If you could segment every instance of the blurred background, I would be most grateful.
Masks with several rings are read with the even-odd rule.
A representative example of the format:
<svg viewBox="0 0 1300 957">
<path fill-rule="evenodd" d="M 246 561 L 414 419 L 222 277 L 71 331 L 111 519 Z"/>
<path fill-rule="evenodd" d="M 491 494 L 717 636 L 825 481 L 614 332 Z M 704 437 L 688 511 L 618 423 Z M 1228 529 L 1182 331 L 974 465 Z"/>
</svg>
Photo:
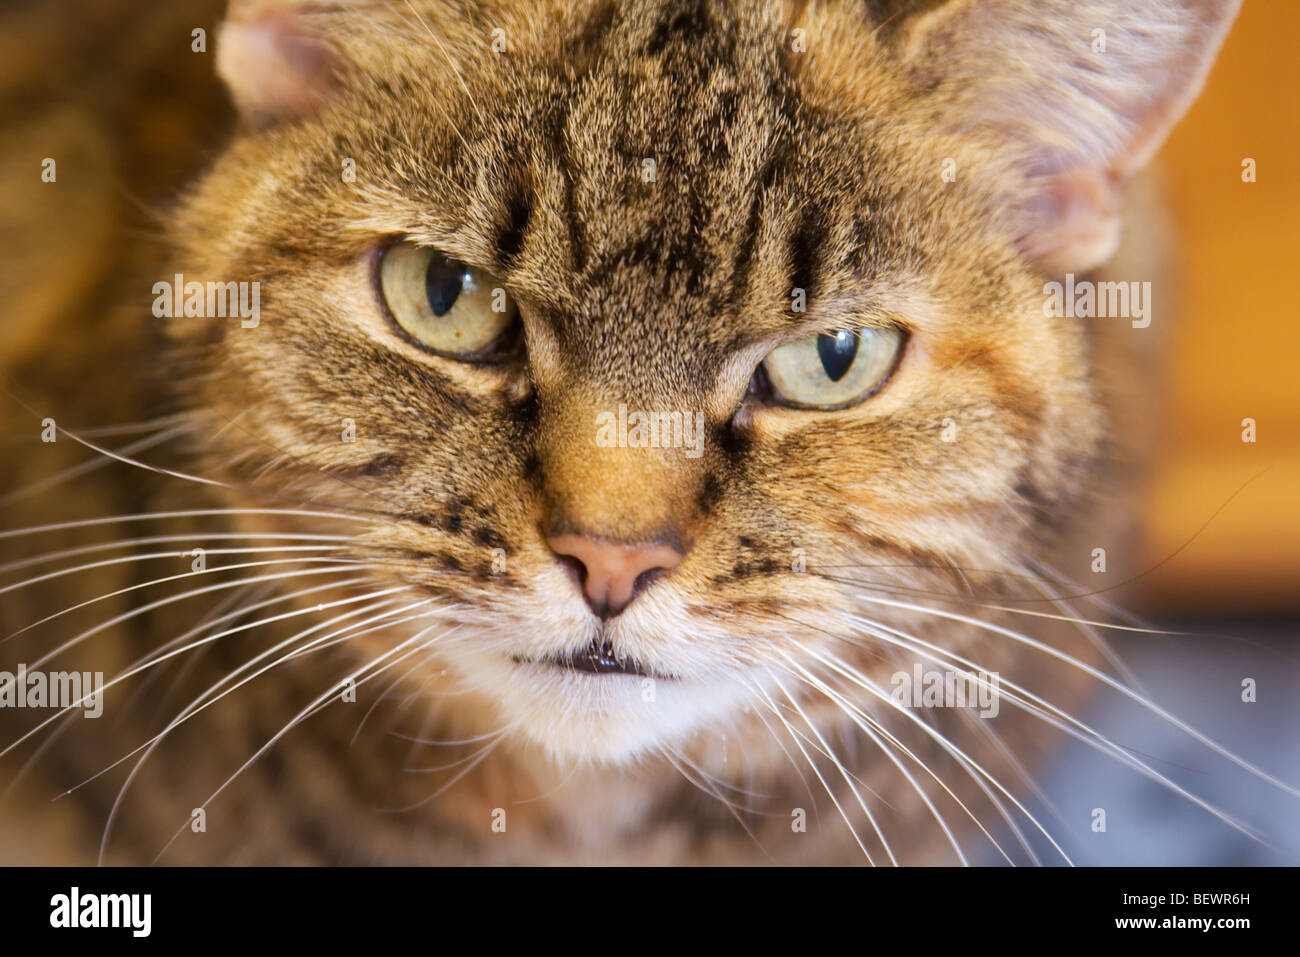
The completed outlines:
<svg viewBox="0 0 1300 957">
<path fill-rule="evenodd" d="M 1150 611 L 1166 614 L 1290 614 L 1300 610 L 1300 332 L 1300 303 L 1297 298 L 1300 248 L 1300 59 L 1294 55 L 1294 38 L 1300 34 L 1300 4 L 1290 0 L 1248 0 L 1226 42 L 1204 92 L 1167 142 L 1157 161 L 1164 176 L 1164 191 L 1178 228 L 1178 309 L 1170 333 L 1164 426 L 1156 474 L 1146 504 L 1145 567 L 1179 554 L 1143 581 L 1135 599 Z M 1264 469 L 1268 470 L 1240 493 L 1189 545 L 1191 537 L 1232 494 Z M 1259 438 L 1254 445 L 1241 442 L 1242 419 L 1255 418 Z M 1243 159 L 1255 159 L 1257 182 L 1241 182 Z"/>
</svg>

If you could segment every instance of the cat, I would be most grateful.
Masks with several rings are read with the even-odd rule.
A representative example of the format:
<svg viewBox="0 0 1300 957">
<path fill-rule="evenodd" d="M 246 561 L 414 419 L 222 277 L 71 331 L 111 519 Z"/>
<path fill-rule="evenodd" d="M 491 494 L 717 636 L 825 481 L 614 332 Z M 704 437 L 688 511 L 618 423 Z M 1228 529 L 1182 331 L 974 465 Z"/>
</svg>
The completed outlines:
<svg viewBox="0 0 1300 957">
<path fill-rule="evenodd" d="M 1022 832 L 1049 829 L 1018 800 L 1064 733 L 1089 734 L 1076 716 L 1107 664 L 1105 596 L 1078 584 L 1100 548 L 1122 563 L 1145 440 L 1142 383 L 1164 325 L 1045 314 L 1047 282 L 1161 282 L 1163 239 L 1141 170 L 1200 89 L 1239 0 L 935 0 L 476 2 L 410 0 L 235 0 L 210 39 L 207 7 L 139 13 L 116 28 L 113 76 L 8 150 L 30 171 L 48 154 L 58 167 L 25 220 L 33 274 L 6 278 L 29 298 L 4 341 L 7 432 L 26 443 L 5 462 L 4 668 L 103 674 L 102 714 L 0 708 L 8 793 L 0 812 L 0 858 L 29 863 L 943 863 L 1038 859 Z M 121 194 L 166 212 L 149 232 Z M 204 76 L 224 82 L 235 116 Z"/>
</svg>

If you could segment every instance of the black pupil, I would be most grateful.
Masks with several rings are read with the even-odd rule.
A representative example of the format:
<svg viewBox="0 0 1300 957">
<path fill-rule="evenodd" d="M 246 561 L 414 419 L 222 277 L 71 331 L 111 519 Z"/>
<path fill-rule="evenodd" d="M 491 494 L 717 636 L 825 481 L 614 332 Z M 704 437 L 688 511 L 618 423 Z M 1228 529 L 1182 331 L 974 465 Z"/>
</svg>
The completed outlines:
<svg viewBox="0 0 1300 957">
<path fill-rule="evenodd" d="M 464 265 L 440 256 L 431 261 L 426 274 L 426 294 L 431 309 L 435 316 L 443 316 L 451 309 L 464 287 L 467 269 Z"/>
<path fill-rule="evenodd" d="M 859 347 L 859 337 L 855 330 L 842 330 L 832 334 L 823 334 L 818 336 L 818 352 L 824 370 L 832 382 L 837 382 L 845 375 L 852 365 Z"/>
</svg>

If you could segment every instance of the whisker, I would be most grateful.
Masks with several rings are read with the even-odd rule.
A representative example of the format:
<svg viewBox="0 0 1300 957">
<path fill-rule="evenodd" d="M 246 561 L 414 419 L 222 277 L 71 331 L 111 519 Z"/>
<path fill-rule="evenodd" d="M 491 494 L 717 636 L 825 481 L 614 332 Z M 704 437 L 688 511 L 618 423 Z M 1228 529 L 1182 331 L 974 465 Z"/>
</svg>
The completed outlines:
<svg viewBox="0 0 1300 957">
<path fill-rule="evenodd" d="M 113 461 L 113 457 L 98 456 L 92 459 L 64 469 L 52 476 L 39 480 L 0 498 L 0 507 L 5 507 L 15 502 L 61 483 L 101 468 Z M 180 435 L 187 431 L 183 426 L 167 429 L 128 444 L 117 451 L 117 455 L 129 455 L 152 448 Z"/>
<path fill-rule="evenodd" d="M 714 787 L 726 790 L 750 798 L 770 798 L 770 794 L 754 791 L 729 782 L 701 768 L 694 762 L 690 761 L 686 754 L 677 749 L 675 753 L 678 759 L 689 767 L 703 780 L 710 782 Z"/>
<path fill-rule="evenodd" d="M 450 789 L 471 772 L 490 755 L 504 738 L 504 731 L 497 739 L 484 746 L 462 770 L 432 793 L 419 801 L 402 808 L 379 808 L 380 813 L 398 814 L 412 811 L 426 805 Z"/>
<path fill-rule="evenodd" d="M 802 768 L 787 749 L 776 730 L 771 725 L 758 707 L 755 707 L 752 713 L 764 726 L 787 759 L 800 780 L 808 797 L 814 813 L 818 813 L 817 800 L 809 782 Z M 759 700 L 758 705 L 764 705 Z"/>
<path fill-rule="evenodd" d="M 487 735 L 481 736 L 488 742 L 482 747 L 465 756 L 444 764 L 427 767 L 417 767 L 407 766 L 402 769 L 404 773 L 417 774 L 424 774 L 437 773 L 453 769 L 465 764 L 494 746 L 507 731 L 518 725 L 516 721 Z M 401 808 L 380 809 L 389 813 L 403 813 L 427 803 L 430 797 L 426 796 L 416 804 Z"/>
<path fill-rule="evenodd" d="M 1103 754 L 1107 754 L 1164 786 L 1205 810 L 1229 826 L 1252 839 L 1265 843 L 1260 836 L 1244 824 L 1172 781 L 1090 726 L 1003 676 L 1000 680 L 999 694 L 1022 710 Z M 912 651 L 946 666 L 950 662 L 927 654 L 919 649 L 925 648 L 972 668 L 977 667 L 962 656 L 881 624 L 863 622 L 879 640 L 904 642 Z M 983 679 L 972 671 L 965 676 L 982 683 Z"/>
<path fill-rule="evenodd" d="M 412 671 L 428 661 L 427 657 L 396 676 L 376 697 L 372 704 L 367 709 L 353 734 L 349 740 L 349 746 L 354 746 L 357 740 L 371 716 L 392 690 L 403 681 L 408 679 Z"/>
<path fill-rule="evenodd" d="M 125 455 L 118 454 L 72 432 L 54 423 L 57 432 L 102 455 L 120 462 L 138 467 L 147 471 L 202 484 L 228 488 L 232 487 L 228 483 L 189 474 L 145 463 Z M 6 388 L 0 385 L 0 390 L 38 419 L 42 418 L 41 414 L 21 400 Z"/>
<path fill-rule="evenodd" d="M 130 423 L 122 423 L 114 425 L 89 427 L 76 429 L 77 433 L 83 436 L 95 438 L 109 438 L 124 435 L 130 435 L 145 432 L 155 432 L 166 427 L 187 421 L 189 416 L 185 413 L 175 413 L 146 420 Z"/>
<path fill-rule="evenodd" d="M 409 657 L 428 647 L 432 642 L 425 642 L 388 665 L 369 674 L 364 674 L 385 660 L 415 642 L 422 641 L 427 634 L 442 623 L 435 623 L 415 636 L 367 663 L 334 685 L 300 712 L 282 729 L 260 747 L 249 759 L 199 806 L 204 809 L 231 784 L 239 774 L 259 758 L 286 734 L 321 707 L 329 703 L 336 697 L 343 686 L 352 683 L 358 686 L 375 677 Z M 155 863 L 185 829 L 186 825 L 182 825 L 155 858 Z M 392 623 L 385 623 L 382 627 L 390 627 Z M 443 636 L 436 636 L 434 641 Z"/>
<path fill-rule="evenodd" d="M 304 461 L 301 457 L 282 448 L 252 429 L 239 423 L 237 417 L 224 420 L 226 426 L 237 429 L 261 444 L 273 450 L 285 459 L 291 461 L 300 467 L 345 487 L 366 497 L 377 501 L 388 509 L 392 504 L 381 494 L 374 489 L 349 481 L 329 470 Z M 257 490 L 257 486 L 251 484 L 247 490 Z"/>
<path fill-rule="evenodd" d="M 755 690 L 763 696 L 773 713 L 790 734 L 793 741 L 802 754 L 848 828 L 850 833 L 869 863 L 874 866 L 875 862 L 828 783 L 788 722 L 780 712 L 775 703 L 762 687 L 755 684 Z"/>
<path fill-rule="evenodd" d="M 299 565 L 308 562 L 337 565 L 347 568 L 358 568 L 367 567 L 365 563 L 354 560 L 300 558 L 270 560 L 212 567 L 201 571 L 191 571 L 128 586 L 67 607 L 21 628 L 0 641 L 9 641 L 27 632 L 62 616 L 105 600 L 142 589 L 188 578 L 212 575 L 216 573 L 250 568 L 289 564 Z M 129 618 L 161 606 L 211 591 L 234 587 L 244 582 L 250 582 L 274 580 L 278 577 L 291 577 L 295 574 L 309 574 L 312 569 L 279 576 L 261 577 L 218 583 L 210 587 L 191 590 L 135 609 L 121 617 L 110 620 L 85 633 L 80 637 L 86 637 Z M 330 569 L 314 569 L 322 572 Z M 71 646 L 65 645 L 58 650 Z"/>
<path fill-rule="evenodd" d="M 286 593 L 276 593 L 270 598 L 226 612 L 199 624 L 142 656 L 128 667 L 153 662 L 166 652 L 228 621 L 236 621 L 255 611 L 278 604 L 297 601 L 316 592 L 345 589 L 362 584 L 372 584 L 369 576 L 362 575 L 337 581 L 333 581 Z M 251 621 L 205 637 L 202 644 L 208 646 L 214 644 L 217 639 L 239 633 L 299 615 L 322 611 L 327 608 L 375 596 L 381 593 L 372 593 L 368 596 L 338 600 Z M 382 593 L 391 593 L 395 588 Z"/>
<path fill-rule="evenodd" d="M 796 671 L 791 673 L 798 675 L 839 707 L 877 746 L 903 775 L 925 805 L 940 827 L 962 865 L 970 866 L 967 859 L 946 821 L 934 805 L 929 796 L 893 752 L 885 746 L 877 731 L 928 773 L 966 813 L 1010 864 L 1010 859 L 976 816 L 926 764 L 866 712 L 854 705 L 817 678 L 812 672 L 800 665 L 789 654 L 781 653 Z"/>
<path fill-rule="evenodd" d="M 194 700 L 162 731 L 99 773 L 103 773 L 137 753 L 143 751 L 120 789 L 109 815 L 102 840 L 99 859 L 102 864 L 106 852 L 112 823 L 127 790 L 146 760 L 165 737 L 177 727 L 261 675 L 296 657 L 296 653 L 287 654 L 244 678 L 224 691 L 205 701 L 218 688 L 262 659 L 315 630 L 327 627 L 349 615 L 341 615 L 308 629 L 270 649 L 225 677 Z M 422 617 L 417 615 L 388 622 L 383 619 L 418 606 L 424 602 L 391 611 L 348 626 L 313 641 L 309 649 L 298 649 L 298 653 L 323 649 L 373 631 L 390 627 Z M 279 738 L 312 712 L 310 705 L 308 710 L 300 713 L 298 717 L 268 742 L 199 807 L 205 808 L 245 769 L 259 757 Z M 328 701 L 337 696 L 341 688 L 349 679 L 345 679 L 314 702 Z M 183 824 L 159 853 L 159 858 L 184 829 Z M 370 605 L 353 611 L 348 614 L 364 614 L 378 606 Z M 380 624 L 360 631 L 354 630 L 380 619 Z"/>
<path fill-rule="evenodd" d="M 130 521 L 150 521 L 162 519 L 237 515 L 288 516 L 330 519 L 374 524 L 374 520 L 349 514 L 318 510 L 238 508 L 219 508 L 164 511 L 129 514 L 56 523 L 19 529 L 0 530 L 0 539 L 39 533 Z"/>
<path fill-rule="evenodd" d="M 795 641 L 796 647 L 825 664 L 859 687 L 876 697 L 884 704 L 894 709 L 916 725 L 942 748 L 959 762 L 968 773 L 975 772 L 1008 798 L 1048 841 L 1067 863 L 1071 863 L 1070 859 L 1048 831 L 1038 821 L 1010 792 L 1006 787 L 968 754 L 949 739 L 885 692 L 874 683 L 866 679 L 836 656 L 822 656 Z M 972 773 L 972 780 L 977 780 Z"/>
<path fill-rule="evenodd" d="M 774 681 L 830 757 L 861 807 L 882 845 L 892 865 L 897 866 L 898 862 L 891 848 L 883 834 L 873 814 L 854 785 L 846 768 L 834 753 L 817 727 L 798 702 L 779 679 L 773 676 Z"/>
<path fill-rule="evenodd" d="M 1265 781 L 1295 797 L 1300 797 L 1300 791 L 1238 756 L 1151 701 L 1100 671 L 1059 650 L 1029 637 L 1002 627 L 967 616 L 881 598 L 864 597 L 868 602 L 936 615 L 943 618 L 963 622 L 1006 637 L 1076 668 L 1110 688 L 1118 692 L 1167 722 L 1222 757 L 1261 780 Z"/>
<path fill-rule="evenodd" d="M 1056 620 L 1116 631 L 1133 632 L 1174 637 L 1196 637 L 1195 633 L 1122 625 L 1112 622 L 1034 611 L 1026 608 L 996 604 L 992 601 L 978 600 L 969 595 L 944 593 L 916 587 L 873 581 L 865 581 L 820 573 L 815 573 L 820 579 L 864 590 L 915 596 L 1012 614 Z M 1039 601 L 1062 604 L 1065 599 L 1044 594 L 1041 599 L 1024 599 L 1023 601 Z M 1042 587 L 1043 582 L 1035 582 L 1036 587 Z"/>
<path fill-rule="evenodd" d="M 311 613 L 327 607 L 372 599 L 378 594 L 385 594 L 402 589 L 398 587 L 382 593 L 344 599 L 310 608 L 296 610 L 201 638 L 192 643 L 161 654 L 156 651 L 139 660 L 125 671 L 106 682 L 97 694 L 135 675 L 203 645 L 211 643 L 222 637 L 298 615 Z M 0 751 L 0 758 L 20 745 L 64 713 L 84 707 L 94 692 L 85 695 L 80 699 L 67 705 L 54 715 L 41 722 Z"/>
<path fill-rule="evenodd" d="M 42 582 L 103 567 L 162 559 L 174 560 L 180 557 L 188 557 L 186 552 L 168 551 L 117 557 L 56 570 L 1 587 L 0 595 Z M 328 545 L 281 546 L 277 545 L 227 549 L 203 549 L 205 555 L 261 554 L 283 552 L 332 552 L 349 551 L 348 546 Z M 160 582 L 172 579 L 159 579 Z"/>
<path fill-rule="evenodd" d="M 737 822 L 766 858 L 772 860 L 771 856 L 762 844 L 742 815 L 741 810 L 730 800 L 709 780 L 710 776 L 704 774 L 679 753 L 668 749 L 659 749 L 660 753 L 687 782 L 709 796 L 719 801 Z"/>
<path fill-rule="evenodd" d="M 944 735 L 875 685 L 841 659 L 822 656 L 798 642 L 791 642 L 800 650 L 818 660 L 877 698 L 915 724 L 960 764 L 976 784 L 990 799 L 1020 838 L 1020 842 L 1033 859 L 1038 860 L 1001 804 L 980 781 L 981 777 L 1009 799 L 1015 806 L 1051 844 L 1067 863 L 1071 863 L 1069 858 L 1046 829 L 1038 821 L 1010 792 L 1007 788 L 976 761 Z M 857 620 L 873 636 L 880 637 L 888 643 L 916 653 L 905 641 L 909 636 L 881 624 L 857 617 Z M 769 616 L 793 623 L 841 642 L 847 643 L 859 651 L 860 646 L 847 637 L 790 616 L 771 612 Z M 878 629 L 893 632 L 899 639 L 891 639 L 879 633 Z M 940 665 L 948 662 L 935 659 Z"/>
<path fill-rule="evenodd" d="M 123 539 L 111 542 L 80 546 L 48 553 L 0 566 L 0 574 L 40 564 L 97 552 L 140 545 L 221 540 L 272 539 L 341 542 L 355 542 L 353 536 L 285 533 L 196 532 L 188 534 L 161 535 Z"/>
<path fill-rule="evenodd" d="M 1057 806 L 1049 798 L 1000 734 L 988 722 L 968 713 L 967 722 L 988 739 L 997 752 L 1012 769 L 1021 783 L 1028 789 L 1062 826 L 1066 826 L 1067 822 Z M 1041 866 L 1042 862 L 1015 819 L 1006 808 L 1000 797 L 993 792 L 982 779 L 967 770 L 968 774 L 997 810 L 1001 818 L 1011 831 L 1034 866 Z M 957 761 L 966 769 L 965 762 Z"/>
<path fill-rule="evenodd" d="M 363 570 L 367 568 L 365 564 L 356 563 L 349 565 L 339 565 L 327 568 L 301 570 L 220 583 L 192 590 L 135 608 L 82 633 L 43 655 L 29 667 L 36 669 L 87 638 L 117 624 L 160 607 L 214 591 L 241 587 L 248 584 L 333 573 L 349 570 Z"/>
<path fill-rule="evenodd" d="M 486 125 L 487 121 L 479 106 L 472 96 L 463 76 L 441 41 L 415 7 L 411 4 L 410 0 L 404 0 L 408 9 L 413 14 L 429 36 L 437 45 L 445 61 L 452 70 L 468 100 L 478 116 L 481 123 Z"/>
<path fill-rule="evenodd" d="M 254 604 L 271 591 L 270 586 L 263 585 L 234 590 L 222 598 L 186 633 L 190 635 L 204 633 L 217 627 L 225 620 L 237 620 L 247 616 L 253 609 L 252 605 L 242 604 L 251 595 L 254 599 Z M 213 645 L 207 645 L 187 655 L 169 684 L 157 698 L 155 712 L 148 725 L 156 723 L 172 690 L 182 683 L 191 670 L 202 660 L 203 654 Z M 150 670 L 120 707 L 123 712 L 131 712 L 145 695 L 164 674 L 164 668 Z M 174 643 L 182 645 L 183 641 L 174 639 L 165 643 L 161 648 L 166 648 Z M 340 584 L 330 583 L 316 588 L 344 587 Z M 131 664 L 136 664 L 151 657 L 148 653 Z"/>
</svg>

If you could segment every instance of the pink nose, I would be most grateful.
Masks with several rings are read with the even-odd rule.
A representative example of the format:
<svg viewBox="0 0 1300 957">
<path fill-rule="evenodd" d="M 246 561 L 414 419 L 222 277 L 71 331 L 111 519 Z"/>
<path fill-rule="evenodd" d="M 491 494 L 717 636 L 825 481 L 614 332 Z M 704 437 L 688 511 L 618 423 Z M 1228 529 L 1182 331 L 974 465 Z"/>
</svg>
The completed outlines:
<svg viewBox="0 0 1300 957">
<path fill-rule="evenodd" d="M 636 595 L 638 579 L 650 572 L 670 570 L 680 563 L 683 556 L 677 549 L 665 544 L 623 544 L 603 542 L 582 534 L 566 533 L 548 537 L 549 547 L 559 555 L 574 559 L 582 565 L 584 595 L 592 609 L 603 618 L 618 614 Z"/>
</svg>

